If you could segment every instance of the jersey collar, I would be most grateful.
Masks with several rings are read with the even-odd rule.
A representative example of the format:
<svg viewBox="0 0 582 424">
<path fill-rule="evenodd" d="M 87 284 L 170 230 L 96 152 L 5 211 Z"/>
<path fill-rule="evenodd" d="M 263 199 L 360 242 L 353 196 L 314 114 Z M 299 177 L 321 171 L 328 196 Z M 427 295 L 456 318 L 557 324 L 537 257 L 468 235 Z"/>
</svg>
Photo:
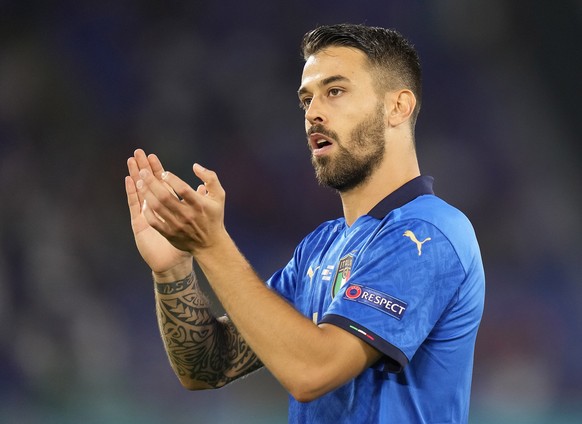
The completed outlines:
<svg viewBox="0 0 582 424">
<path fill-rule="evenodd" d="M 422 195 L 433 194 L 433 186 L 434 178 L 430 176 L 418 176 L 401 186 L 378 203 L 378 204 L 367 214 L 377 219 L 382 219 L 392 211 L 403 206 L 407 203 Z"/>
</svg>

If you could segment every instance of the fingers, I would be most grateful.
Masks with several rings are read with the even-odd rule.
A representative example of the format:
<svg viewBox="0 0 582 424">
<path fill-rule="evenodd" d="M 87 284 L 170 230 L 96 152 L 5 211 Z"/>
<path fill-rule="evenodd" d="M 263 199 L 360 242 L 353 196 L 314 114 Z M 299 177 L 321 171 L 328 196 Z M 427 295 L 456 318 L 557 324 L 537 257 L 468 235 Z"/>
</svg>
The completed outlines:
<svg viewBox="0 0 582 424">
<path fill-rule="evenodd" d="M 139 178 L 139 167 L 135 158 L 134 157 L 130 157 L 127 161 L 127 165 L 130 176 L 134 181 L 135 183 Z"/>
<path fill-rule="evenodd" d="M 149 168 L 150 166 L 145 153 L 142 149 L 136 149 L 134 152 L 134 156 L 129 158 L 127 161 L 127 165 L 130 177 L 133 179 L 134 186 L 140 178 L 139 173 L 140 169 L 143 169 L 144 167 Z M 138 204 L 142 204 L 144 199 L 141 197 L 141 193 L 136 189 Z M 126 180 L 126 188 L 128 184 Z M 132 212 L 130 208 L 130 213 Z"/>
<path fill-rule="evenodd" d="M 146 169 L 151 172 L 153 172 L 150 163 L 146 154 L 143 149 L 136 149 L 134 152 L 134 157 L 136 161 L 139 170 Z"/>
<path fill-rule="evenodd" d="M 193 164 L 193 170 L 196 176 L 205 183 L 194 190 L 185 182 L 173 174 L 165 171 L 158 157 L 154 154 L 147 155 L 142 149 L 136 149 L 133 157 L 129 158 L 127 163 L 130 176 L 133 181 L 133 186 L 129 181 L 125 181 L 128 188 L 128 202 L 131 191 L 131 199 L 134 204 L 137 196 L 137 206 L 143 205 L 144 201 L 148 200 L 148 207 L 164 220 L 171 218 L 167 214 L 174 214 L 179 207 L 181 198 L 191 205 L 200 207 L 203 198 L 207 196 L 214 200 L 224 200 L 225 193 L 215 172 L 207 169 L 198 164 Z M 171 194 L 172 200 L 167 194 Z M 133 211 L 138 210 L 134 206 Z"/>
<path fill-rule="evenodd" d="M 138 174 L 140 170 L 145 169 L 153 173 L 156 177 L 160 178 L 164 170 L 162 165 L 158 157 L 154 154 L 147 155 L 142 149 L 136 149 L 134 152 L 134 156 L 129 158 L 127 163 L 129 172 L 132 177 L 136 183 L 139 178 Z"/>
<path fill-rule="evenodd" d="M 224 199 L 225 195 L 225 192 L 215 172 L 205 168 L 199 164 L 195 163 L 193 166 L 193 170 L 196 176 L 202 180 L 206 189 L 207 193 L 211 198 L 218 200 Z"/>
<path fill-rule="evenodd" d="M 153 209 L 157 213 L 165 220 L 179 207 L 180 201 L 174 194 L 171 187 L 169 191 L 168 189 L 167 183 L 156 178 L 151 172 L 146 169 L 139 170 L 139 179 L 136 184 L 138 191 L 145 201 L 147 200 L 149 208 Z"/>
<path fill-rule="evenodd" d="M 204 184 L 200 184 L 197 188 L 196 192 L 200 195 L 202 196 L 206 196 L 208 193 L 208 192 L 205 185 Z"/>
<path fill-rule="evenodd" d="M 136 149 L 133 156 L 128 159 L 127 164 L 130 176 L 126 177 L 125 183 L 132 222 L 136 222 L 141 218 L 145 218 L 146 223 L 160 232 L 164 232 L 168 227 L 176 222 L 176 213 L 180 205 L 180 200 L 173 189 L 166 182 L 161 180 L 164 169 L 158 157 L 154 154 L 147 155 L 142 149 Z"/>
<path fill-rule="evenodd" d="M 157 178 L 161 178 L 161 176 L 164 171 L 164 169 L 158 157 L 154 154 L 151 154 L 147 156 L 148 162 L 151 170 Z"/>
<path fill-rule="evenodd" d="M 141 208 L 141 212 L 145 218 L 149 225 L 165 236 L 167 233 L 166 229 L 168 226 L 166 220 L 157 212 L 153 208 L 149 206 L 147 199 L 143 203 L 143 207 Z M 156 203 L 157 206 L 159 211 L 159 205 Z"/>
<path fill-rule="evenodd" d="M 125 176 L 125 186 L 127 195 L 127 199 L 130 212 L 131 219 L 135 219 L 139 215 L 141 211 L 140 203 L 135 184 L 134 179 L 130 176 Z"/>
<path fill-rule="evenodd" d="M 162 181 L 166 184 L 179 196 L 187 203 L 191 205 L 198 205 L 200 202 L 200 196 L 206 194 L 203 190 L 202 192 L 199 186 L 197 191 L 194 191 L 191 186 L 175 175 L 170 172 L 163 172 L 162 177 Z"/>
<path fill-rule="evenodd" d="M 187 183 L 172 173 L 164 171 L 158 158 L 154 155 L 146 156 L 143 151 L 136 151 L 135 156 L 128 161 L 131 176 L 126 178 L 126 184 L 128 195 L 128 201 L 131 205 L 132 213 L 138 214 L 139 220 L 143 225 L 149 225 L 164 237 L 175 247 L 182 250 L 191 252 L 198 247 L 212 244 L 212 238 L 217 234 L 221 234 L 219 230 L 223 228 L 224 206 L 224 191 L 215 173 L 196 164 L 193 167 L 195 174 L 205 183 L 198 186 L 195 190 Z M 149 163 L 144 165 L 144 158 Z M 143 206 L 139 208 L 140 202 Z"/>
</svg>

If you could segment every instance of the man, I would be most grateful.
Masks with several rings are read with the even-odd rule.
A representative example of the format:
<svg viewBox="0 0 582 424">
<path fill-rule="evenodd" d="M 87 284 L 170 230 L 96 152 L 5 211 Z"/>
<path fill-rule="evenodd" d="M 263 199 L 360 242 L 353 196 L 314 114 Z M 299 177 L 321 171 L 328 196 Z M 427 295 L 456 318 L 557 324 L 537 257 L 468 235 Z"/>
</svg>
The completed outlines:
<svg viewBox="0 0 582 424">
<path fill-rule="evenodd" d="M 264 283 L 259 279 L 227 233 L 223 221 L 225 193 L 215 173 L 195 163 L 193 173 L 204 182 L 195 189 L 164 169 L 157 157 L 138 150 L 128 161 L 127 193 L 134 234 L 139 251 L 154 273 L 160 330 L 173 368 L 184 386 L 194 390 L 220 387 L 265 365 L 290 394 L 289 422 L 303 423 L 467 423 L 475 338 L 483 310 L 484 276 L 478 245 L 467 217 L 432 194 L 432 178 L 420 175 L 415 149 L 414 127 L 420 104 L 420 66 L 415 50 L 400 34 L 391 30 L 346 24 L 320 27 L 305 35 L 303 45 L 305 64 L 298 96 L 305 111 L 305 125 L 312 161 L 319 181 L 339 192 L 345 217 L 324 223 L 300 242 L 289 264 Z M 228 315 L 215 319 L 192 271 L 192 258 L 198 263 Z"/>
</svg>

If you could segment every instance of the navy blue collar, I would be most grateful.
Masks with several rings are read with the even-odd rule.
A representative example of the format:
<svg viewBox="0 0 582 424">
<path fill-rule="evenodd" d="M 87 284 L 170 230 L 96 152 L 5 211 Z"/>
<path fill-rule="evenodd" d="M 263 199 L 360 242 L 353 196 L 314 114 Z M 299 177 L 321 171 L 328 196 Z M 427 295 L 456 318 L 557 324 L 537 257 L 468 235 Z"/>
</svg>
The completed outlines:
<svg viewBox="0 0 582 424">
<path fill-rule="evenodd" d="M 401 186 L 378 203 L 368 214 L 369 215 L 377 219 L 382 219 L 392 211 L 403 206 L 407 203 L 422 195 L 433 194 L 433 186 L 434 178 L 430 176 L 418 176 Z"/>
</svg>

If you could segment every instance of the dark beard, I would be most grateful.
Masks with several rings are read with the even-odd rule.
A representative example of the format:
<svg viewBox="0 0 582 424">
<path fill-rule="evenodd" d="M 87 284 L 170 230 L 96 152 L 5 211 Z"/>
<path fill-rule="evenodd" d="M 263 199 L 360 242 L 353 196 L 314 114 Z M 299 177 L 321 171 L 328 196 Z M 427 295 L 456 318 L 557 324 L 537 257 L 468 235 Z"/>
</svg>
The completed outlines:
<svg viewBox="0 0 582 424">
<path fill-rule="evenodd" d="M 382 161 L 384 154 L 384 136 L 383 107 L 380 103 L 375 114 L 356 126 L 351 133 L 348 148 L 340 142 L 336 133 L 326 129 L 321 124 L 311 130 L 326 135 L 336 140 L 335 146 L 338 151 L 333 158 L 326 156 L 320 157 L 312 156 L 312 163 L 315 169 L 317 179 L 320 184 L 330 187 L 340 192 L 346 192 L 365 182 Z"/>
</svg>

